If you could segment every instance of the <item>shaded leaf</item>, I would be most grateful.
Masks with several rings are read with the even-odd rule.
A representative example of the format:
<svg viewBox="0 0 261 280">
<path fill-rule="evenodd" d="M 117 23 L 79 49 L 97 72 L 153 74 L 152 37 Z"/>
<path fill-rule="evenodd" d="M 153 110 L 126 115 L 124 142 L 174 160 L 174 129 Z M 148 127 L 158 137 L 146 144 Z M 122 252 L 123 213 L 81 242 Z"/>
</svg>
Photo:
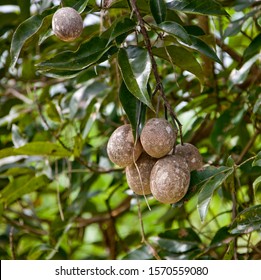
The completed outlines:
<svg viewBox="0 0 261 280">
<path fill-rule="evenodd" d="M 260 231 L 261 229 L 261 205 L 257 205 L 248 208 L 239 213 L 236 218 L 233 222 L 230 228 L 230 233 L 233 234 L 246 234 L 256 230 Z"/>
<path fill-rule="evenodd" d="M 185 28 L 181 25 L 175 22 L 165 21 L 158 25 L 159 28 L 164 31 L 171 35 L 175 36 L 176 37 L 182 41 L 186 44 L 190 45 L 191 43 L 190 37 Z"/>
<path fill-rule="evenodd" d="M 217 173 L 209 179 L 207 181 L 203 186 L 199 193 L 197 206 L 201 220 L 202 221 L 204 221 L 208 211 L 209 205 L 213 195 L 214 191 L 220 187 L 224 182 L 233 172 L 233 168 L 229 168 L 223 169 L 222 167 L 223 170 Z"/>
<path fill-rule="evenodd" d="M 150 9 L 153 16 L 155 20 L 158 24 L 164 21 L 166 17 L 167 8 L 166 5 L 165 0 L 150 0 Z"/>
<path fill-rule="evenodd" d="M 11 156 L 22 155 L 26 155 L 30 156 L 31 155 L 48 156 L 67 157 L 72 155 L 71 152 L 70 152 L 59 145 L 54 143 L 48 142 L 32 142 L 18 148 L 7 148 L 0 150 L 0 158 L 3 158 Z"/>
<path fill-rule="evenodd" d="M 126 49 L 120 49 L 118 56 L 118 61 L 122 77 L 126 86 L 131 93 L 142 102 L 153 110 L 154 110 L 147 90 L 147 85 L 151 71 L 151 63 L 148 52 L 144 49 L 137 47 L 131 46 Z"/>
<path fill-rule="evenodd" d="M 260 166 L 261 168 L 261 150 L 255 157 L 254 162 L 253 160 L 252 166 Z"/>
<path fill-rule="evenodd" d="M 255 37 L 250 44 L 245 50 L 243 54 L 243 57 L 245 61 L 249 59 L 255 55 L 260 52 L 261 48 L 261 33 Z"/>
<path fill-rule="evenodd" d="M 103 38 L 107 38 L 109 43 L 114 40 L 118 37 L 124 34 L 126 34 L 126 37 L 132 30 L 133 32 L 136 26 L 136 23 L 128 17 L 120 17 L 119 19 L 115 20 L 111 26 L 100 36 Z"/>
<path fill-rule="evenodd" d="M 216 52 L 208 45 L 202 40 L 196 37 L 191 35 L 192 36 L 189 36 L 191 43 L 189 46 L 189 47 L 194 49 L 208 57 L 213 60 L 221 64 L 223 64 L 222 63 L 216 54 Z"/>
<path fill-rule="evenodd" d="M 70 51 L 66 51 L 58 54 L 54 57 L 37 65 L 40 70 L 67 70 L 72 71 L 81 70 L 86 68 L 96 63 L 112 46 L 107 46 L 108 40 L 103 38 L 98 37 L 94 37 L 87 42 L 82 44 L 76 52 Z"/>
<path fill-rule="evenodd" d="M 7 205 L 11 203 L 20 198 L 24 195 L 28 193 L 30 193 L 42 187 L 44 187 L 48 185 L 49 184 L 49 180 L 46 175 L 42 175 L 37 177 L 32 177 L 29 175 L 25 175 L 17 178 L 9 183 L 0 193 L 0 201 Z"/>
<path fill-rule="evenodd" d="M 43 12 L 41 15 L 36 15 L 31 17 L 20 24 L 14 33 L 12 39 L 10 51 L 11 59 L 11 67 L 14 67 L 18 59 L 21 50 L 24 44 L 38 32 L 46 20 L 47 21 L 51 21 L 52 14 L 54 13 L 57 8 L 53 8 Z"/>
<path fill-rule="evenodd" d="M 191 13 L 209 15 L 219 16 L 222 15 L 228 16 L 227 12 L 224 9 L 219 3 L 213 0 L 175 0 L 168 3 L 167 4 L 168 9 L 172 9 L 180 11 L 187 13 Z"/>
<path fill-rule="evenodd" d="M 164 59 L 170 61 L 170 58 L 173 64 L 176 65 L 182 69 L 190 72 L 196 76 L 200 81 L 203 85 L 204 81 L 204 75 L 202 69 L 200 65 L 195 58 L 192 53 L 185 49 L 181 47 L 173 46 L 166 46 L 168 47 L 154 48 L 152 49 L 154 55 Z"/>
<path fill-rule="evenodd" d="M 216 175 L 224 171 L 224 172 L 229 170 L 230 168 L 224 166 L 217 168 L 213 166 L 209 166 L 204 169 L 205 170 L 196 171 L 196 170 L 191 172 L 189 189 L 188 190 L 186 194 L 181 200 L 174 204 L 172 204 L 172 207 L 180 207 L 186 202 L 189 200 L 201 190 L 205 183 L 207 183 L 209 179 L 210 180 Z"/>
</svg>

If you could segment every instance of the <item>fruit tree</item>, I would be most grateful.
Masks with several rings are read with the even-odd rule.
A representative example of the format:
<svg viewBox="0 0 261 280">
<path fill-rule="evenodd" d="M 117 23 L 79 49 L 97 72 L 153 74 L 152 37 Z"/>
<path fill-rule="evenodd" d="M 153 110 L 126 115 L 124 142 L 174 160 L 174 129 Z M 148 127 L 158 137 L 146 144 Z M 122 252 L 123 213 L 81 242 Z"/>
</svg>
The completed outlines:
<svg viewBox="0 0 261 280">
<path fill-rule="evenodd" d="M 261 1 L 256 0 L 70 0 L 0 0 L 0 253 L 1 259 L 261 259 L 261 70 L 260 66 L 261 28 Z"/>
</svg>

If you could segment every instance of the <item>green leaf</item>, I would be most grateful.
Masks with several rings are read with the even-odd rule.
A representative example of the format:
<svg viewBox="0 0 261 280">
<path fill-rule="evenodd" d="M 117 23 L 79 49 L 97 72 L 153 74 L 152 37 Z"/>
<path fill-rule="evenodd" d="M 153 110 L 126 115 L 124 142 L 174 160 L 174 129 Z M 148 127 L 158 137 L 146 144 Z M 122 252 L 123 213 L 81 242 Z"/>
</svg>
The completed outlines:
<svg viewBox="0 0 261 280">
<path fill-rule="evenodd" d="M 142 102 L 154 111 L 147 89 L 147 85 L 151 71 L 151 63 L 149 55 L 147 51 L 141 48 L 133 46 L 131 46 L 126 49 L 121 48 L 118 54 L 118 61 L 122 77 L 126 86 L 131 93 Z"/>
<path fill-rule="evenodd" d="M 253 187 L 255 196 L 255 200 L 257 203 L 261 203 L 261 176 L 258 177 L 258 179 L 257 177 L 253 183 Z"/>
<path fill-rule="evenodd" d="M 72 155 L 71 152 L 70 152 L 59 145 L 54 143 L 48 142 L 32 142 L 18 148 L 7 148 L 0 150 L 0 158 L 3 158 L 11 156 L 22 155 L 26 155 L 30 156 L 31 155 L 48 156 L 67 157 Z"/>
<path fill-rule="evenodd" d="M 184 12 L 185 13 L 191 13 L 207 15 L 221 16 L 222 15 L 228 16 L 227 12 L 224 9 L 219 3 L 213 0 L 175 0 L 168 3 L 167 4 L 168 9 L 172 9 Z"/>
<path fill-rule="evenodd" d="M 261 150 L 255 157 L 254 162 L 253 160 L 252 166 L 260 166 L 261 168 Z"/>
<path fill-rule="evenodd" d="M 245 61 L 249 59 L 255 55 L 260 52 L 261 48 L 261 32 L 260 34 L 256 36 L 250 44 L 245 50 L 243 54 L 243 57 Z"/>
<path fill-rule="evenodd" d="M 42 63 L 38 64 L 39 70 L 66 70 L 71 71 L 82 70 L 96 63 L 112 46 L 107 46 L 108 40 L 103 38 L 94 37 L 87 42 L 82 44 L 76 52 L 70 51 L 66 51 L 58 54 L 54 57 Z"/>
<path fill-rule="evenodd" d="M 10 51 L 11 59 L 11 67 L 14 67 L 18 59 L 21 50 L 25 43 L 36 34 L 41 28 L 44 24 L 48 24 L 48 26 L 51 19 L 52 15 L 55 11 L 58 8 L 53 8 L 43 12 L 41 15 L 36 15 L 31 17 L 20 24 L 14 33 L 12 39 Z"/>
<path fill-rule="evenodd" d="M 42 187 L 44 187 L 48 185 L 49 184 L 49 180 L 46 175 L 42 175 L 37 177 L 32 177 L 29 175 L 25 175 L 17 178 L 9 183 L 0 193 L 0 201 L 5 204 L 7 205 L 22 197 L 24 195 L 28 193 L 30 193 Z"/>
<path fill-rule="evenodd" d="M 140 126 L 143 126 L 144 122 L 145 122 L 146 106 L 142 103 L 133 95 L 130 92 L 127 88 L 124 82 L 123 82 L 120 88 L 119 95 L 120 101 L 132 127 L 134 137 L 136 137 L 137 133 L 139 134 L 140 132 L 137 122 L 140 121 Z"/>
<path fill-rule="evenodd" d="M 239 213 L 233 222 L 230 228 L 230 233 L 233 234 L 247 234 L 251 232 L 256 230 L 260 231 L 261 229 L 261 205 L 257 205 L 248 208 Z"/>
<path fill-rule="evenodd" d="M 151 260 L 153 257 L 151 253 L 151 248 L 146 245 L 144 245 L 140 247 L 139 248 L 132 251 L 125 256 L 124 255 L 123 260 Z"/>
<path fill-rule="evenodd" d="M 233 172 L 233 168 L 219 168 L 222 170 L 213 176 L 209 178 L 203 186 L 200 192 L 199 193 L 197 206 L 201 220 L 202 221 L 204 221 L 208 211 L 209 205 L 213 195 L 214 191 L 220 187 L 225 181 Z"/>
<path fill-rule="evenodd" d="M 128 17 L 120 17 L 120 18 L 114 21 L 110 28 L 109 28 L 100 36 L 103 38 L 107 38 L 109 43 L 114 40 L 118 37 L 123 35 L 126 34 L 126 36 L 135 29 L 136 25 L 136 23 Z"/>
<path fill-rule="evenodd" d="M 189 36 L 191 43 L 189 46 L 190 48 L 194 49 L 208 57 L 213 60 L 221 64 L 223 64 L 222 63 L 216 54 L 216 52 L 208 45 L 202 40 L 197 37 L 191 35 Z"/>
<path fill-rule="evenodd" d="M 158 24 L 164 21 L 166 17 L 166 15 L 167 9 L 166 4 L 164 0 L 150 0 L 150 9 L 153 16 L 155 20 Z"/>
<path fill-rule="evenodd" d="M 90 0 L 78 0 L 80 1 L 74 0 L 62 0 L 61 3 L 63 7 L 72 7 L 80 13 L 82 13 L 86 7 L 89 1 Z"/>
<path fill-rule="evenodd" d="M 175 65 L 176 65 L 182 69 L 190 72 L 196 76 L 203 85 L 204 81 L 204 75 L 201 67 L 191 52 L 190 52 L 184 48 L 175 46 L 166 46 L 168 47 L 154 48 L 152 49 L 153 54 L 163 59 L 170 61 Z"/>
<path fill-rule="evenodd" d="M 165 21 L 158 25 L 159 28 L 164 31 L 171 35 L 175 36 L 176 37 L 185 43 L 185 44 L 190 45 L 191 45 L 191 42 L 190 37 L 185 28 L 179 24 L 175 22 Z"/>
</svg>

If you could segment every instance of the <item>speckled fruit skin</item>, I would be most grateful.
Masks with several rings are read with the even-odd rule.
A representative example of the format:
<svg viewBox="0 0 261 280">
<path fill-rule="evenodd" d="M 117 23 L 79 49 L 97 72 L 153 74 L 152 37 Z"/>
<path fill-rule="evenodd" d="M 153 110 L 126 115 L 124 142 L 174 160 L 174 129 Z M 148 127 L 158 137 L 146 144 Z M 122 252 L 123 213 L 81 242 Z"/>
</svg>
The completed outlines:
<svg viewBox="0 0 261 280">
<path fill-rule="evenodd" d="M 134 192 L 139 195 L 144 195 L 151 194 L 150 185 L 150 174 L 153 167 L 157 160 L 157 159 L 151 157 L 147 154 L 144 151 L 136 162 L 136 165 L 135 164 L 126 167 L 126 174 L 127 182 L 129 186 L 133 191 Z M 137 170 L 136 166 L 137 165 L 139 172 Z M 140 172 L 140 177 L 139 175 Z M 142 184 L 141 182 L 142 179 Z"/>
<path fill-rule="evenodd" d="M 155 199 L 162 203 L 167 204 L 172 204 L 177 202 L 182 199 L 185 195 L 188 189 L 190 180 L 190 173 L 188 165 L 185 160 L 181 157 L 176 155 L 168 155 L 158 160 L 152 169 L 151 173 L 150 182 L 151 192 Z"/>
<path fill-rule="evenodd" d="M 193 145 L 189 143 L 184 143 L 183 145 L 179 144 L 176 146 L 175 153 L 177 155 L 184 157 L 188 164 L 189 165 L 190 171 L 202 169 L 203 163 L 202 158 L 197 148 Z"/>
<path fill-rule="evenodd" d="M 57 37 L 63 41 L 68 41 L 66 42 L 72 41 L 79 37 L 81 35 L 83 28 L 83 22 L 81 17 L 79 13 L 74 9 L 70 7 L 63 7 L 65 8 L 58 9 L 53 16 L 52 21 L 52 29 L 54 33 Z"/>
<path fill-rule="evenodd" d="M 114 131 L 109 139 L 107 146 L 107 152 L 109 157 L 111 161 L 121 167 L 125 167 L 132 164 L 132 163 L 138 159 L 142 152 L 142 147 L 139 140 L 137 143 L 134 149 L 134 137 L 133 137 L 131 125 L 127 124 L 119 127 Z"/>
<path fill-rule="evenodd" d="M 156 158 L 160 158 L 168 154 L 171 150 L 176 140 L 176 135 L 171 125 L 167 120 L 160 118 L 153 118 L 149 120 L 148 120 L 143 129 L 141 133 L 141 137 L 140 137 L 143 148 L 149 155 Z"/>
</svg>

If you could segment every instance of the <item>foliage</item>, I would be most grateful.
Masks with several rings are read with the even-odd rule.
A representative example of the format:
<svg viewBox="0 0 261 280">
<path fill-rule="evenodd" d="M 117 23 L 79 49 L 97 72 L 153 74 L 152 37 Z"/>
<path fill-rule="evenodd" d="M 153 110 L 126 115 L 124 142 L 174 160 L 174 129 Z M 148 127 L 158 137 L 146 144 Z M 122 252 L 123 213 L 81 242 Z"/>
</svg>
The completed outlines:
<svg viewBox="0 0 261 280">
<path fill-rule="evenodd" d="M 248 259 L 260 259 L 261 197 L 261 127 L 260 52 L 261 40 L 260 1 L 192 0 L 178 1 L 150 0 L 105 0 L 100 3 L 93 0 L 63 0 L 58 7 L 56 1 L 24 1 L 8 0 L 0 3 L 0 177 L 0 259 Z M 124 171 L 111 163 L 106 153 L 106 144 L 111 133 L 124 122 L 131 122 L 135 136 L 139 135 L 146 119 L 156 115 L 168 118 L 179 133 L 179 141 L 190 142 L 199 148 L 205 163 L 204 170 L 192 172 L 189 191 L 181 201 L 171 206 L 158 203 L 151 196 L 147 197 L 149 208 L 144 197 L 137 197 L 128 189 Z M 85 22 L 84 30 L 80 38 L 70 43 L 62 42 L 54 36 L 51 30 L 52 15 L 61 6 L 70 6 L 79 11 Z M 5 5 L 13 5 L 11 10 Z"/>
</svg>

